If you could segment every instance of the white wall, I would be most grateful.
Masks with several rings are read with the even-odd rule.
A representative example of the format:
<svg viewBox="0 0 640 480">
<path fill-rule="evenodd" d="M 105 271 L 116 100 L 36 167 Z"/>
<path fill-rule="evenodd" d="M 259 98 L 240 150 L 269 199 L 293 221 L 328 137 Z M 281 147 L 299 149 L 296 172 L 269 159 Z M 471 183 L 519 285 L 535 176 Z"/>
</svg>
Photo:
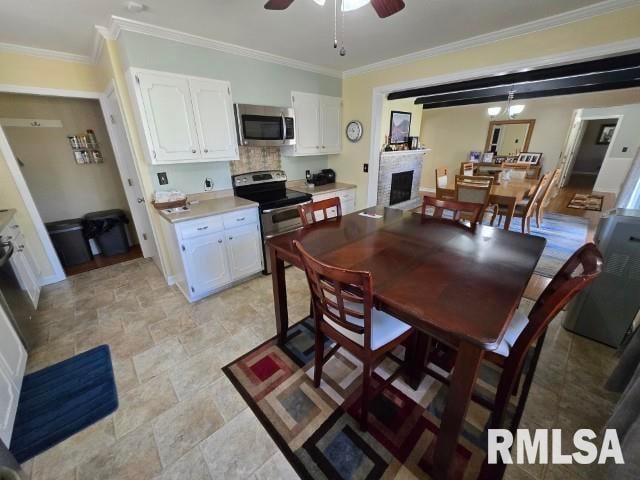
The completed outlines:
<svg viewBox="0 0 640 480">
<path fill-rule="evenodd" d="M 617 127 L 594 186 L 594 191 L 618 193 L 630 167 L 633 159 L 640 147 L 640 103 L 601 108 L 585 108 L 580 115 L 583 120 L 618 117 Z"/>
</svg>

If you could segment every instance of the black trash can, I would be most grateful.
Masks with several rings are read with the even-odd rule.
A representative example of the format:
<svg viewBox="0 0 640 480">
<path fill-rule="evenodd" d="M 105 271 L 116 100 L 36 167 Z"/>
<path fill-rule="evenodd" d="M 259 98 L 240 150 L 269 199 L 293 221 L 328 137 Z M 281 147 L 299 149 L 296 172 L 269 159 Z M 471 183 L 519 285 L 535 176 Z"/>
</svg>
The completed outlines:
<svg viewBox="0 0 640 480">
<path fill-rule="evenodd" d="M 50 222 L 45 224 L 54 247 L 63 266 L 67 267 L 90 261 L 93 257 L 87 236 L 85 235 L 82 218 Z"/>
<path fill-rule="evenodd" d="M 89 213 L 84 216 L 84 227 L 87 233 L 87 238 L 94 238 L 103 256 L 110 256 L 128 252 L 129 248 L 125 224 L 130 222 L 122 210 L 116 209 Z"/>
</svg>

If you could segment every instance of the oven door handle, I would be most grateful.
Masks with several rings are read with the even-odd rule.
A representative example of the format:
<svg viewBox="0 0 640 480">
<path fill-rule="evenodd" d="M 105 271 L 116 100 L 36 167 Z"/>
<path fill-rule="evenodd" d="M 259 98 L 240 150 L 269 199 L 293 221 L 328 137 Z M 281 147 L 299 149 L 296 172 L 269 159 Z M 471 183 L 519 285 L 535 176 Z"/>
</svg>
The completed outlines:
<svg viewBox="0 0 640 480">
<path fill-rule="evenodd" d="M 294 231 L 300 230 L 305 227 L 301 226 L 290 230 L 285 231 L 276 233 L 277 234 L 264 235 L 264 240 L 268 240 L 275 237 L 289 233 L 293 232 Z"/>
<path fill-rule="evenodd" d="M 300 203 L 272 209 L 263 210 L 261 213 L 264 214 L 268 214 L 288 209 L 290 209 L 293 207 L 297 208 L 298 205 L 302 205 L 306 204 L 311 203 L 311 201 L 308 201 Z"/>
<path fill-rule="evenodd" d="M 283 111 L 281 114 L 281 118 L 283 134 L 282 138 L 283 144 L 286 142 L 287 136 L 287 130 L 286 121 Z"/>
<path fill-rule="evenodd" d="M 0 268 L 4 266 L 13 254 L 14 252 L 14 247 L 12 243 L 10 242 L 0 242 L 0 247 L 8 247 L 8 249 L 2 257 L 0 257 Z"/>
</svg>

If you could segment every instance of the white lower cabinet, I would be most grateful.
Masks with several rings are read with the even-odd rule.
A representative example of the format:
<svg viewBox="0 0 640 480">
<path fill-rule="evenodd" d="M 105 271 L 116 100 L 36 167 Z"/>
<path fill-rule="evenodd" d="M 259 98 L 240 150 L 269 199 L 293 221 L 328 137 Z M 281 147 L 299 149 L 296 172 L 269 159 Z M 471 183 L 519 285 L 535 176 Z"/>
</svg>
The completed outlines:
<svg viewBox="0 0 640 480">
<path fill-rule="evenodd" d="M 224 243 L 225 235 L 223 231 L 190 239 L 183 241 L 182 247 L 188 287 L 191 295 L 196 296 L 212 291 L 230 282 L 231 277 L 227 255 Z"/>
<path fill-rule="evenodd" d="M 20 391 L 27 358 L 27 354 L 25 349 L 2 306 L 0 306 L 0 439 L 6 446 L 10 444 Z"/>
<path fill-rule="evenodd" d="M 175 258 L 176 282 L 189 301 L 193 302 L 262 271 L 262 245 L 257 208 L 250 208 L 183 222 L 172 225 L 172 235 L 177 243 L 176 248 L 181 254 Z"/>
<path fill-rule="evenodd" d="M 262 270 L 262 260 L 261 241 L 259 225 L 248 225 L 231 229 L 225 231 L 227 253 L 231 277 L 234 280 L 240 279 Z"/>
<path fill-rule="evenodd" d="M 0 236 L 2 240 L 11 242 L 14 248 L 14 252 L 10 259 L 11 264 L 16 274 L 19 283 L 21 287 L 28 295 L 34 307 L 37 308 L 40 292 L 40 273 L 26 245 L 26 242 L 18 224 L 13 218 L 10 223 L 0 232 Z"/>
<path fill-rule="evenodd" d="M 342 214 L 345 215 L 349 214 L 355 211 L 356 189 L 354 188 L 345 190 L 341 190 L 336 192 L 317 194 L 313 194 L 313 201 L 318 201 L 326 199 L 335 197 L 339 197 L 340 199 Z"/>
</svg>

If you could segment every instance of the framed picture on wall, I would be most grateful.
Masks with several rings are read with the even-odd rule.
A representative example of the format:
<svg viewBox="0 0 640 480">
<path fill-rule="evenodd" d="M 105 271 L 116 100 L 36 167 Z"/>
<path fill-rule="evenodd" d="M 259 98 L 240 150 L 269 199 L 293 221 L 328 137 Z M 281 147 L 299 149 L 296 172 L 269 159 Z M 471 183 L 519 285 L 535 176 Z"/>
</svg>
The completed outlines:
<svg viewBox="0 0 640 480">
<path fill-rule="evenodd" d="M 596 144 L 601 145 L 606 145 L 610 144 L 612 138 L 616 128 L 616 124 L 606 124 L 601 126 L 600 131 L 598 135 Z"/>
<path fill-rule="evenodd" d="M 389 137 L 389 144 L 399 144 L 406 143 L 409 137 L 411 121 L 411 112 L 391 111 Z"/>
</svg>

